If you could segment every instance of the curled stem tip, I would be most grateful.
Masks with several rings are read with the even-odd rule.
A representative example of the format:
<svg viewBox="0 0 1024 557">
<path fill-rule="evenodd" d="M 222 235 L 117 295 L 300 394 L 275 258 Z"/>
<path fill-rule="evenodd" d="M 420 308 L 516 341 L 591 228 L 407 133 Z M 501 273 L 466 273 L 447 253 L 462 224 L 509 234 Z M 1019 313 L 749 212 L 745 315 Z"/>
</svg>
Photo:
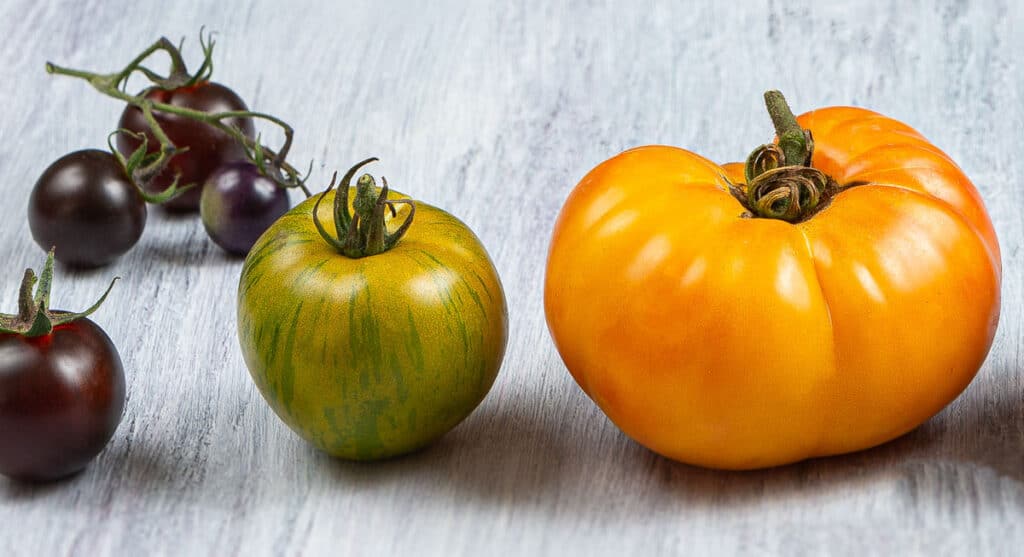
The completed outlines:
<svg viewBox="0 0 1024 557">
<path fill-rule="evenodd" d="M 815 212 L 823 200 L 835 190 L 835 184 L 829 177 L 819 170 L 810 167 L 796 166 L 787 166 L 774 169 L 764 173 L 747 185 L 746 194 L 748 207 L 756 216 L 782 220 L 792 223 L 799 222 Z"/>
</svg>

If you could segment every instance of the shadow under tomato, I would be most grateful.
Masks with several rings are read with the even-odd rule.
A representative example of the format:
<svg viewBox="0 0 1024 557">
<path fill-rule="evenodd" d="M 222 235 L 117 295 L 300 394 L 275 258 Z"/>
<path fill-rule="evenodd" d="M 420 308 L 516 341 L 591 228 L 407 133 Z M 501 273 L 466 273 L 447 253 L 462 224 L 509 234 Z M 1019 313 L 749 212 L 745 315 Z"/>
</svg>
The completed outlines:
<svg viewBox="0 0 1024 557">
<path fill-rule="evenodd" d="M 494 403 L 485 404 L 465 421 L 435 444 L 413 453 L 381 461 L 355 462 L 332 458 L 308 446 L 306 450 L 317 460 L 319 467 L 336 479 L 340 488 L 347 490 L 377 490 L 391 486 L 398 488 L 425 487 L 433 493 L 498 501 L 507 504 L 520 504 L 534 498 L 541 492 L 555 489 L 559 479 L 557 475 L 549 473 L 551 465 L 564 460 L 564 446 L 543 416 L 533 415 L 525 407 Z"/>
<path fill-rule="evenodd" d="M 201 229 L 191 231 L 187 236 L 164 239 L 162 238 L 147 242 L 137 247 L 145 250 L 147 256 L 162 262 L 185 266 L 192 266 L 207 263 L 210 255 L 216 248 L 206 237 L 205 232 Z"/>
<path fill-rule="evenodd" d="M 56 480 L 44 482 L 38 482 L 15 480 L 0 476 L 0 501 L 25 501 L 45 498 L 51 494 L 55 495 L 63 492 L 67 486 L 76 482 L 86 471 L 81 471 L 66 477 Z"/>
<path fill-rule="evenodd" d="M 226 251 L 215 244 L 212 240 L 207 237 L 205 230 L 200 228 L 198 232 L 183 239 L 150 242 L 142 248 L 146 251 L 147 256 L 162 263 L 168 263 L 178 266 L 201 267 L 205 270 L 220 267 L 240 267 L 245 260 L 247 254 L 234 254 Z"/>
<path fill-rule="evenodd" d="M 133 491 L 139 493 L 157 491 L 173 483 L 180 474 L 180 469 L 171 463 L 162 448 L 144 442 L 128 432 L 133 425 L 122 423 L 113 440 L 86 468 L 67 477 L 48 482 L 23 482 L 0 477 L 0 501 L 8 501 L 43 499 L 51 495 L 56 498 L 66 497 L 69 490 L 78 490 L 91 493 L 105 493 L 107 501 L 102 498 L 92 500 L 91 504 L 100 505 L 109 504 L 109 499 L 113 494 L 125 491 Z"/>
<path fill-rule="evenodd" d="M 977 385 L 979 391 L 970 403 L 961 405 L 958 412 L 948 416 L 944 423 L 949 423 L 948 430 L 941 432 L 946 438 L 950 455 L 958 460 L 989 468 L 1019 482 L 1024 482 L 1024 389 L 1014 388 L 1009 379 L 1016 374 L 1008 368 L 997 374 L 1004 379 L 998 382 L 994 377 Z"/>
</svg>

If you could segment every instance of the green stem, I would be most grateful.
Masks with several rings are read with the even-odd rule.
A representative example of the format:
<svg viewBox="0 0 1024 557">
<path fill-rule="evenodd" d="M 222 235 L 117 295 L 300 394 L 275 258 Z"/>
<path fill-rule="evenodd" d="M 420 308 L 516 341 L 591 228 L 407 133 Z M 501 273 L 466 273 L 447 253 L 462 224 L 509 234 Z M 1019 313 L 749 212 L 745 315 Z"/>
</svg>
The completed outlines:
<svg viewBox="0 0 1024 557">
<path fill-rule="evenodd" d="M 778 137 L 778 144 L 785 156 L 785 166 L 799 165 L 806 166 L 810 164 L 813 146 L 810 136 L 799 124 L 781 92 L 771 89 L 764 94 L 765 103 Z"/>
<path fill-rule="evenodd" d="M 111 75 L 100 75 L 93 73 L 59 66 L 50 62 L 46 62 L 45 67 L 48 74 L 56 74 L 79 78 L 87 81 L 96 88 L 104 87 L 95 83 L 96 80 L 109 79 L 117 77 L 117 74 Z"/>
<path fill-rule="evenodd" d="M 25 322 L 31 321 L 34 306 L 33 299 L 33 290 L 37 280 L 35 273 L 32 269 L 26 269 L 20 288 L 18 303 L 19 307 L 18 317 Z"/>
<path fill-rule="evenodd" d="M 115 87 L 119 88 L 126 83 L 133 72 L 141 67 L 142 62 L 151 55 L 159 51 L 165 51 L 171 59 L 171 69 L 169 77 L 164 79 L 172 79 L 174 76 L 184 74 L 186 78 L 188 76 L 183 59 L 178 48 L 166 38 L 162 37 L 151 45 L 137 56 L 120 72 L 114 75 L 115 79 L 114 81 Z M 154 82 L 158 81 L 146 68 L 142 71 Z"/>
<path fill-rule="evenodd" d="M 142 111 L 147 123 L 151 128 L 151 131 L 162 146 L 173 145 L 173 143 L 162 128 L 156 119 L 153 110 L 155 103 L 146 101 L 147 102 L 141 102 L 138 106 Z M 162 151 L 170 152 L 171 150 L 164 147 Z"/>
</svg>

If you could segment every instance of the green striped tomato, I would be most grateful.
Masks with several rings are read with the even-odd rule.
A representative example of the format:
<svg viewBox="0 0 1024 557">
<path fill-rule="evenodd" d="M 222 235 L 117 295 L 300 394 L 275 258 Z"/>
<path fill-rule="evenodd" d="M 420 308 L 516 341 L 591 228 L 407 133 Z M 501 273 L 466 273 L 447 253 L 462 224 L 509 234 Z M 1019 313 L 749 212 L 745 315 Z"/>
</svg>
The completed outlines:
<svg viewBox="0 0 1024 557">
<path fill-rule="evenodd" d="M 414 222 L 394 248 L 380 254 L 353 259 L 340 254 L 319 235 L 313 223 L 314 196 L 291 210 L 262 234 L 245 260 L 238 291 L 238 332 L 246 364 L 260 392 L 281 419 L 308 442 L 334 456 L 359 460 L 384 458 L 416 450 L 443 436 L 473 411 L 492 387 L 503 358 L 507 337 L 507 312 L 504 294 L 496 271 L 479 239 L 465 224 L 441 209 L 417 202 Z M 316 213 L 325 227 L 333 230 L 333 190 Z M 391 229 L 409 213 L 408 205 L 399 205 L 398 216 L 389 222 Z M 388 198 L 405 197 L 392 192 Z"/>
</svg>

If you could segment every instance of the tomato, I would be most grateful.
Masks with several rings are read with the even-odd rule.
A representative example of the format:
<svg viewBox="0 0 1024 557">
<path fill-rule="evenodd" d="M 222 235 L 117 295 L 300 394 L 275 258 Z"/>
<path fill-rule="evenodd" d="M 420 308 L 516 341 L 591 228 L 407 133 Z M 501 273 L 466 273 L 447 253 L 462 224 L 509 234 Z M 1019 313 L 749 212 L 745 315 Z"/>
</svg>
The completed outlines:
<svg viewBox="0 0 1024 557">
<path fill-rule="evenodd" d="M 406 453 L 427 445 L 457 425 L 482 401 L 495 379 L 503 357 L 507 335 L 507 313 L 501 282 L 482 244 L 467 226 L 445 211 L 420 202 L 415 204 L 415 219 L 403 230 L 398 223 L 413 218 L 411 202 L 392 192 L 378 198 L 367 174 L 352 191 L 355 200 L 348 202 L 348 177 L 342 181 L 342 196 L 329 191 L 322 201 L 336 205 L 333 217 L 324 205 L 315 212 L 324 230 L 340 229 L 335 240 L 319 232 L 313 217 L 320 196 L 304 201 L 276 222 L 261 236 L 245 260 L 238 291 L 238 331 L 244 358 L 257 387 L 279 417 L 308 442 L 331 455 L 351 459 L 378 459 Z M 340 244 L 347 225 L 355 227 L 351 238 L 364 238 L 369 246 L 378 232 L 388 231 L 381 253 L 371 254 Z M 397 210 L 384 228 L 386 209 Z"/>
<path fill-rule="evenodd" d="M 105 447 L 118 427 L 125 404 L 125 383 L 123 367 L 117 350 L 102 329 L 84 316 L 96 309 L 97 305 L 81 315 L 47 309 L 53 261 L 51 253 L 35 303 L 31 297 L 31 287 L 35 280 L 34 274 L 28 275 L 22 289 L 21 311 L 18 316 L 0 315 L 0 473 L 18 480 L 39 481 L 58 479 L 79 472 Z"/>
<path fill-rule="evenodd" d="M 46 251 L 56 247 L 57 259 L 69 266 L 94 267 L 109 263 L 126 252 L 137 243 L 144 229 L 147 213 L 145 202 L 139 192 L 126 175 L 120 163 L 111 153 L 94 149 L 87 149 L 65 155 L 49 166 L 38 179 L 31 193 L 28 210 L 29 225 L 35 242 Z"/>
<path fill-rule="evenodd" d="M 545 309 L 549 328 L 566 366 L 581 387 L 623 431 L 642 444 L 669 458 L 708 467 L 746 470 L 865 449 L 903 435 L 942 409 L 968 385 L 987 355 L 999 317 L 1001 268 L 998 242 L 978 192 L 952 159 L 907 125 L 863 108 L 835 107 L 811 111 L 797 120 L 813 150 L 809 167 L 772 145 L 763 148 L 788 163 L 760 174 L 743 186 L 743 165 L 720 166 L 692 152 L 664 145 L 632 149 L 600 164 L 584 177 L 563 206 L 553 233 L 545 282 Z"/>
<path fill-rule="evenodd" d="M 168 188 L 179 173 L 179 185 L 193 184 L 197 186 L 164 203 L 166 209 L 180 211 L 194 211 L 199 208 L 202 186 L 213 172 L 224 163 L 246 159 L 245 149 L 229 135 L 204 122 L 177 115 L 155 111 L 154 116 L 170 140 L 179 148 L 187 148 L 187 151 L 176 154 L 167 168 L 146 187 L 153 192 L 159 192 Z M 243 100 L 231 89 L 215 82 L 201 81 L 193 85 L 167 90 L 154 87 L 144 92 L 142 96 L 152 101 L 209 113 L 249 110 Z M 160 143 L 150 130 L 142 111 L 134 105 L 127 105 L 120 118 L 118 128 L 146 135 L 148 151 L 152 153 L 159 149 Z M 125 133 L 118 133 L 116 141 L 117 148 L 127 159 L 141 144 L 141 139 Z M 251 118 L 227 118 L 222 123 L 238 127 L 249 139 L 254 137 L 254 127 Z"/>
<path fill-rule="evenodd" d="M 279 187 L 273 180 L 262 175 L 256 165 L 249 162 L 235 162 L 223 165 L 210 176 L 203 188 L 200 207 L 203 224 L 210 238 L 222 248 L 232 254 L 245 255 L 261 234 L 291 207 L 286 189 Z"/>
</svg>

